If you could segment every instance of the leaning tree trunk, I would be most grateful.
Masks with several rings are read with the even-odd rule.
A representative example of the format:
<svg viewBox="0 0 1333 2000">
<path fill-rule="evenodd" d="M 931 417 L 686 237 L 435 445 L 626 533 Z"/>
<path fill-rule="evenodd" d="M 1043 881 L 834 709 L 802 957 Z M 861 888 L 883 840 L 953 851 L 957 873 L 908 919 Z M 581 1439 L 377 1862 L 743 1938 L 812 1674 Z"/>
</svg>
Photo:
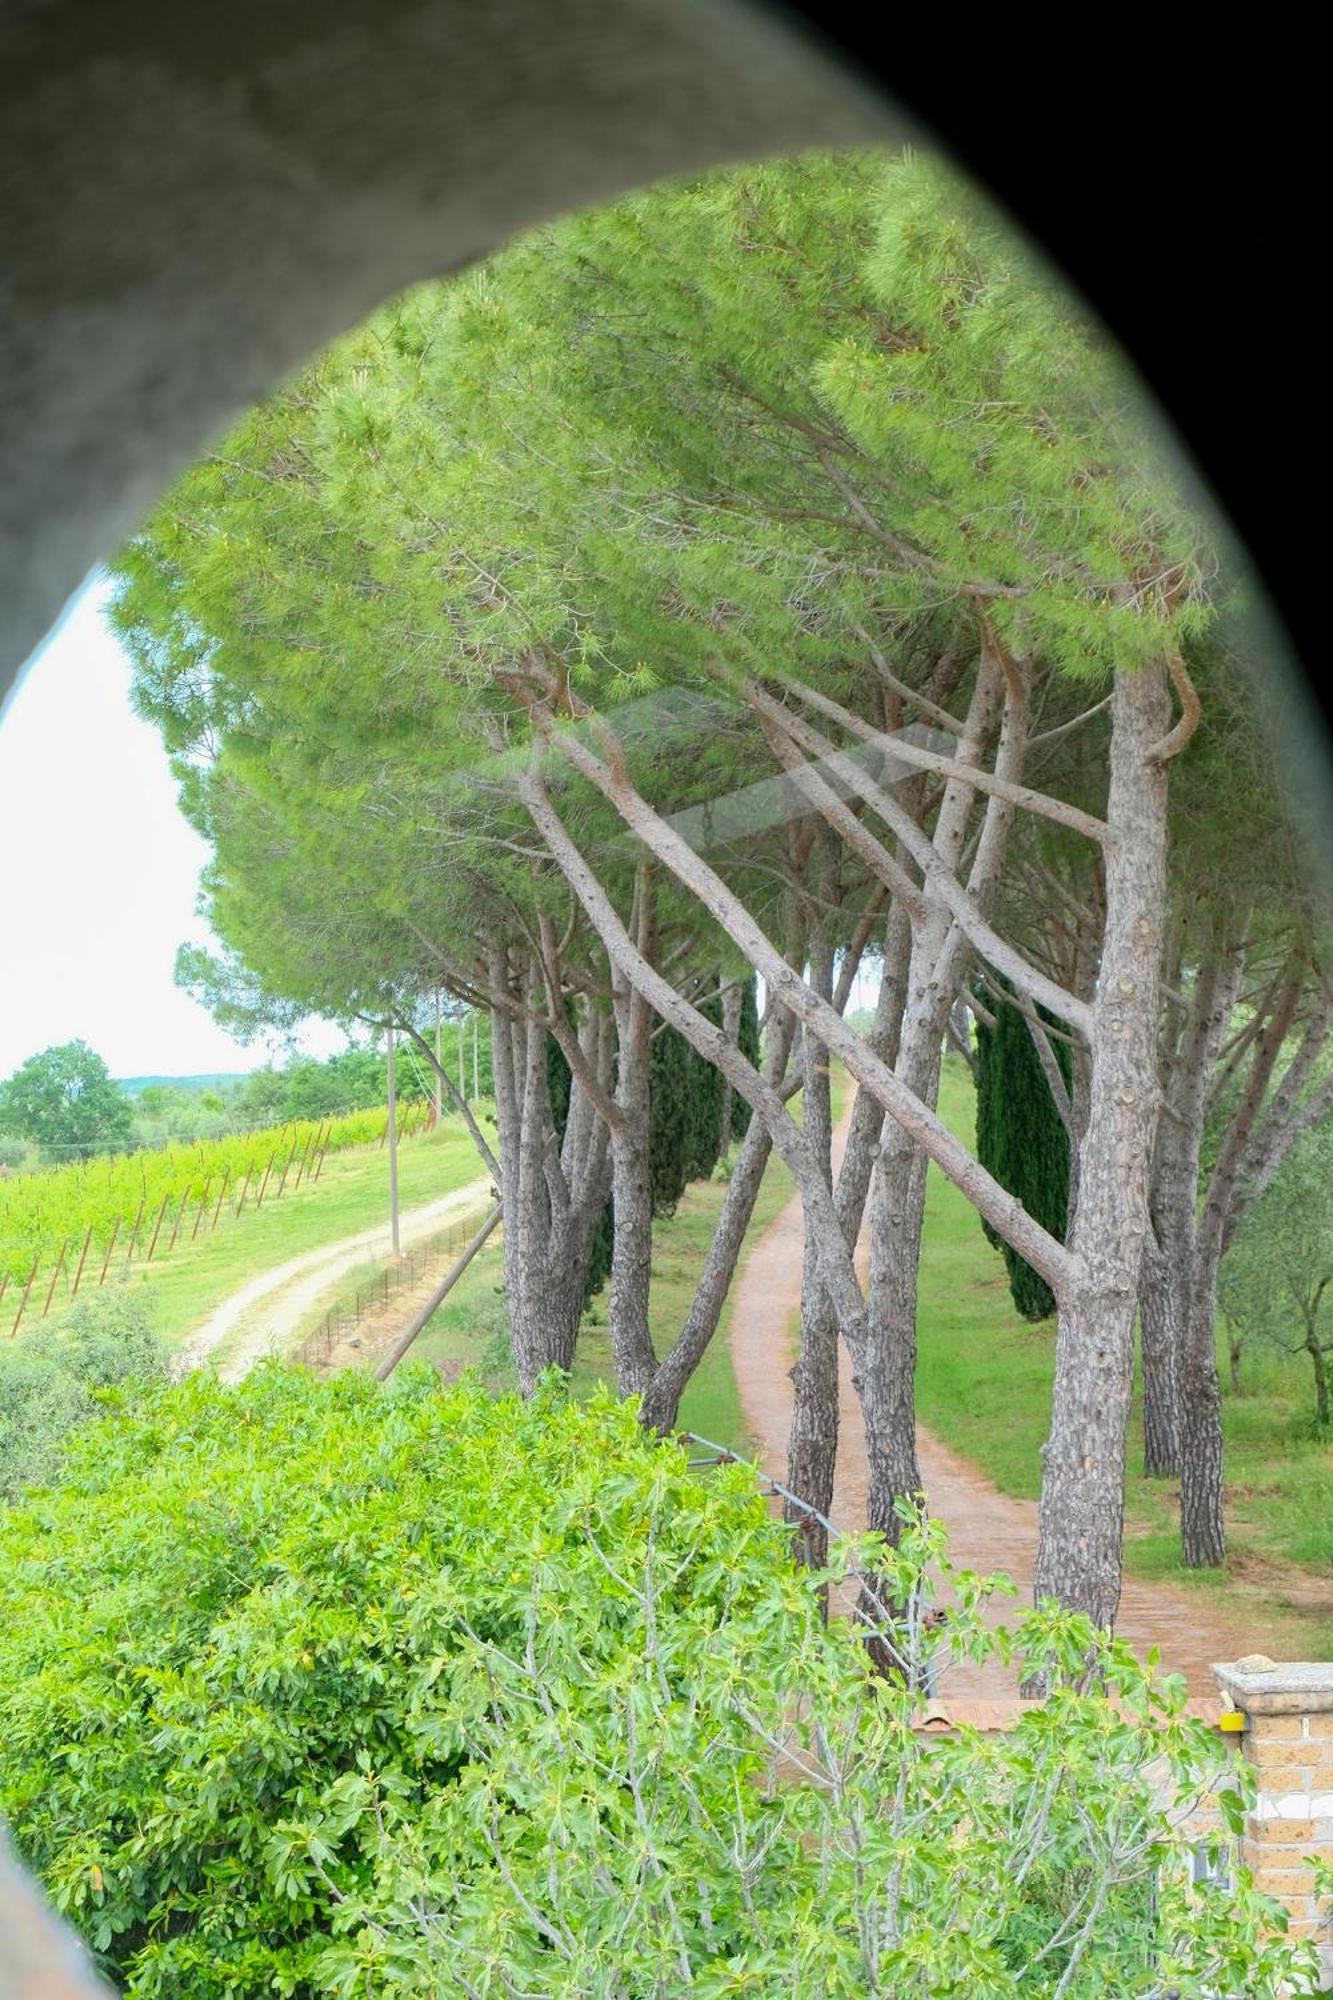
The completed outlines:
<svg viewBox="0 0 1333 2000">
<path fill-rule="evenodd" d="M 1034 1595 L 1086 1613 L 1099 1627 L 1113 1627 L 1120 1597 L 1126 1437 L 1131 1395 L 1134 1318 L 1148 1217 L 1148 1179 L 1158 1105 L 1157 1061 L 1158 991 L 1164 932 L 1167 778 L 1158 750 L 1170 713 L 1163 665 L 1118 673 L 1112 703 L 1105 926 L 1093 1013 L 1088 1122 L 1081 1150 L 1078 1204 L 1071 1239 L 1075 1268 L 1060 1294 L 1051 1430 L 1045 1447 Z"/>
<path fill-rule="evenodd" d="M 742 1141 L 686 1320 L 673 1346 L 663 1358 L 643 1398 L 641 1413 L 643 1424 L 665 1434 L 676 1424 L 681 1396 L 718 1327 L 772 1151 L 772 1138 L 762 1118 L 752 1118 Z M 771 1086 L 782 1084 L 794 1038 L 795 1018 L 785 1009 L 776 1009 L 770 1026 L 765 1054 L 764 1080 Z"/>
<path fill-rule="evenodd" d="M 888 1119 L 870 1186 L 869 1354 L 858 1388 L 866 1435 L 869 1476 L 867 1525 L 896 1544 L 900 1533 L 899 1503 L 921 1498 L 921 1478 L 916 1449 L 915 1389 L 917 1285 L 926 1190 L 926 1157 L 902 1125 Z M 937 1101 L 943 1037 L 967 953 L 961 934 L 941 901 L 929 899 L 916 921 L 909 958 L 895 1072 L 921 1102 L 933 1109 Z M 993 736 L 1004 700 L 1005 680 L 998 658 L 984 648 L 957 757 L 960 763 L 977 766 Z M 935 854 L 952 872 L 961 862 L 974 795 L 964 782 L 951 778 L 941 799 L 932 844 Z M 989 831 L 1008 822 L 993 800 L 988 803 L 985 824 Z"/>
</svg>

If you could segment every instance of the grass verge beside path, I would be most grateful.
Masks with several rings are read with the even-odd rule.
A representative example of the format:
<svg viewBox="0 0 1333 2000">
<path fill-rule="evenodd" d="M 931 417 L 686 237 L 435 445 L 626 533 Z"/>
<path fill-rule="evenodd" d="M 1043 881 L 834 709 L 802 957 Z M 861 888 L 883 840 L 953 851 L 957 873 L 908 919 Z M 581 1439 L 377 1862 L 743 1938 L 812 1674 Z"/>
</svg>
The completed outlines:
<svg viewBox="0 0 1333 2000">
<path fill-rule="evenodd" d="M 1142 1476 L 1142 1429 L 1137 1382 L 1130 1436 L 1126 1505 L 1126 1567 L 1132 1574 L 1203 1592 L 1253 1590 L 1271 1614 L 1273 1628 L 1256 1631 L 1256 1644 L 1310 1658 L 1333 1657 L 1333 1441 L 1313 1437 L 1307 1414 L 1308 1384 L 1298 1364 L 1275 1355 L 1247 1354 L 1242 1361 L 1242 1396 L 1223 1393 L 1230 1555 L 1223 1571 L 1188 1571 L 1178 1563 L 1177 1484 Z M 1055 1349 L 1055 1321 L 1029 1324 L 1012 1307 L 1002 1261 L 986 1242 L 973 1209 L 933 1166 L 929 1172 L 925 1236 L 919 1288 L 918 1411 L 922 1422 L 1008 1494 L 1036 1500 L 1040 1491 L 1040 1446 L 1047 1435 Z M 939 1103 L 947 1123 L 970 1144 L 975 1136 L 972 1081 L 959 1057 L 946 1060 Z"/>
<path fill-rule="evenodd" d="M 224 1210 L 215 1231 L 204 1229 L 193 1243 L 182 1238 L 173 1252 L 132 1270 L 128 1283 L 148 1287 L 158 1331 L 174 1346 L 182 1345 L 215 1308 L 260 1272 L 383 1222 L 388 1224 L 389 1208 L 387 1148 L 375 1146 L 326 1157 L 320 1177 L 233 1218 Z M 399 1147 L 400 1204 L 404 1211 L 454 1191 L 485 1171 L 460 1118 L 444 1118 L 437 1130 L 404 1140 Z"/>
</svg>

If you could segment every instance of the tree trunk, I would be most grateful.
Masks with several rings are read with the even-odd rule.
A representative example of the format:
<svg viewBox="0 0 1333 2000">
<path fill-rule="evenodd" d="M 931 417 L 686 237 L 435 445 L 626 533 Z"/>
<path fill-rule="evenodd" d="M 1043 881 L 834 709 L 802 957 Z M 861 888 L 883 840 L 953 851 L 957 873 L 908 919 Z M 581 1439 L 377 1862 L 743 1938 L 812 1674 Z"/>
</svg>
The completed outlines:
<svg viewBox="0 0 1333 2000">
<path fill-rule="evenodd" d="M 571 1368 L 582 1310 L 593 1231 L 607 1195 L 606 1131 L 592 1115 L 576 1078 L 571 1081 L 571 1102 L 563 1152 L 558 1144 L 547 1077 L 546 1033 L 532 965 L 512 964 L 509 949 L 498 945 L 490 955 L 493 1061 L 504 1222 L 505 1289 L 512 1357 L 521 1392 L 529 1396 L 547 1368 Z M 509 1009 L 521 995 L 526 1001 L 529 1018 L 518 1021 Z M 565 1174 L 565 1163 L 578 1168 L 573 1193 Z"/>
<path fill-rule="evenodd" d="M 1113 696 L 1108 819 L 1114 836 L 1106 854 L 1106 917 L 1095 998 L 1087 1126 L 1081 1149 L 1078 1202 L 1071 1242 L 1077 1273 L 1059 1301 L 1056 1372 L 1042 1488 L 1034 1595 L 1085 1612 L 1099 1627 L 1113 1627 L 1120 1597 L 1126 1436 L 1131 1394 L 1133 1325 L 1148 1218 L 1148 1178 L 1158 1106 L 1157 1052 L 1159 975 L 1164 933 L 1167 781 L 1165 766 L 1153 756 L 1170 714 L 1163 665 L 1118 673 Z"/>
<path fill-rule="evenodd" d="M 1325 1352 L 1315 1328 L 1310 1326 L 1307 1336 L 1307 1346 L 1311 1358 L 1315 1383 L 1317 1421 L 1321 1427 L 1328 1427 L 1330 1420 L 1329 1396 Z"/>
<path fill-rule="evenodd" d="M 762 1118 L 752 1118 L 741 1145 L 691 1306 L 679 1336 L 659 1366 L 645 1394 L 641 1413 L 644 1424 L 665 1434 L 676 1424 L 681 1396 L 719 1324 L 772 1150 L 772 1138 Z M 785 1009 L 777 1011 L 768 1032 L 764 1076 L 769 1085 L 780 1083 L 788 1064 L 795 1031 L 795 1018 Z"/>
<path fill-rule="evenodd" d="M 1206 939 L 1187 1006 L 1172 1002 L 1163 1058 L 1164 1110 L 1156 1136 L 1149 1200 L 1151 1221 L 1142 1270 L 1140 1311 L 1144 1382 L 1145 1469 L 1149 1476 L 1176 1476 L 1181 1472 L 1185 1420 L 1183 1406 L 1191 1389 L 1186 1350 L 1197 1258 L 1200 1163 L 1205 1130 L 1208 1086 L 1238 995 L 1243 967 L 1243 949 L 1213 937 Z M 1189 1426 L 1192 1440 L 1208 1425 L 1206 1384 Z"/>
<path fill-rule="evenodd" d="M 610 1137 L 614 1226 L 611 1280 L 611 1342 L 617 1385 L 622 1396 L 643 1394 L 656 1371 L 657 1363 L 650 1327 L 653 1201 L 650 1144 L 649 1047 L 653 1013 L 644 998 L 623 979 L 615 979 L 617 1050 L 615 1103 L 618 1116 Z M 636 890 L 636 943 L 651 960 L 653 948 L 652 893 L 650 871 L 641 867 Z"/>
<path fill-rule="evenodd" d="M 838 1330 L 836 1316 L 828 1310 L 820 1265 L 815 1219 L 807 1210 L 801 1301 L 800 1346 L 793 1377 L 795 1391 L 788 1447 L 787 1483 L 791 1491 L 827 1517 L 831 1509 L 838 1436 Z M 828 1051 L 807 1028 L 802 1041 L 804 1129 L 817 1169 L 831 1190 L 832 1115 Z M 797 1530 L 805 1561 L 813 1568 L 822 1568 L 827 1558 L 827 1533 L 822 1524 L 788 1501 L 785 1517 Z M 832 1000 L 834 951 L 821 926 L 816 936 L 810 975 L 812 988 L 824 998 Z"/>
<path fill-rule="evenodd" d="M 1240 1365 L 1244 1339 L 1243 1331 L 1233 1324 L 1228 1331 L 1228 1353 L 1230 1386 L 1233 1396 L 1240 1396 L 1243 1392 L 1240 1370 Z"/>
<path fill-rule="evenodd" d="M 1216 1353 L 1217 1282 L 1242 1169 L 1272 1074 L 1298 1005 L 1302 983 L 1299 969 L 1294 969 L 1275 1001 L 1273 1012 L 1256 1046 L 1241 1103 L 1226 1133 L 1209 1184 L 1195 1236 L 1181 1373 L 1181 1558 L 1188 1567 L 1214 1567 L 1224 1562 L 1226 1549 L 1221 1395 Z"/>
<path fill-rule="evenodd" d="M 657 1368 L 649 1321 L 651 1277 L 653 1200 L 650 1161 L 647 1025 L 650 1015 L 637 996 L 626 1012 L 644 1016 L 626 1024 L 628 1032 L 620 1038 L 616 1102 L 621 1121 L 610 1137 L 614 1226 L 610 1288 L 610 1325 L 612 1353 L 618 1390 L 625 1397 L 643 1393 Z"/>
<path fill-rule="evenodd" d="M 1206 1240 L 1197 1249 L 1181 1370 L 1181 1560 L 1190 1567 L 1216 1567 L 1224 1561 L 1226 1551 L 1221 1393 L 1217 1367 L 1215 1337 L 1218 1262 Z"/>
<path fill-rule="evenodd" d="M 891 1120 L 886 1125 L 870 1192 L 870 1306 L 871 1356 L 861 1394 L 869 1461 L 868 1525 L 896 1544 L 901 1528 L 897 1504 L 921 1498 L 921 1479 L 916 1450 L 915 1388 L 917 1292 L 926 1189 L 927 1158 L 903 1126 Z M 968 946 L 946 905 L 929 896 L 912 938 L 895 1073 L 920 1102 L 933 1110 L 937 1103 L 943 1036 L 968 954 Z M 1005 679 L 998 659 L 984 651 L 957 760 L 976 767 L 994 733 L 1004 699 Z M 950 780 L 939 808 L 931 847 L 950 872 L 958 867 L 964 850 L 973 794 L 962 780 Z M 987 802 L 983 834 L 972 876 L 984 875 L 983 891 L 992 885 L 1012 809 L 992 799 Z M 1021 717 L 1009 716 L 1010 725 L 1021 727 Z"/>
<path fill-rule="evenodd" d="M 1177 1291 L 1167 1259 L 1151 1229 L 1145 1246 L 1139 1297 L 1140 1343 L 1143 1383 L 1144 1470 L 1147 1478 L 1177 1477 L 1180 1463 L 1180 1416 L 1177 1374 L 1180 1334 L 1177 1312 Z"/>
<path fill-rule="evenodd" d="M 642 993 L 655 1011 L 722 1072 L 768 1128 L 774 1146 L 790 1170 L 805 1209 L 811 1214 L 823 1279 L 856 1361 L 862 1361 L 869 1343 L 865 1309 L 851 1256 L 839 1227 L 831 1193 L 802 1129 L 794 1123 L 779 1091 L 753 1068 L 738 1047 L 686 1000 L 638 950 L 597 877 L 571 838 L 551 803 L 538 772 L 531 769 L 519 776 L 519 795 L 598 934 L 614 967 Z M 805 989 L 781 956 L 768 946 L 763 967 L 766 976 L 794 992 Z M 821 1003 L 831 1032 L 841 1035 L 843 1024 L 827 1003 Z"/>
</svg>

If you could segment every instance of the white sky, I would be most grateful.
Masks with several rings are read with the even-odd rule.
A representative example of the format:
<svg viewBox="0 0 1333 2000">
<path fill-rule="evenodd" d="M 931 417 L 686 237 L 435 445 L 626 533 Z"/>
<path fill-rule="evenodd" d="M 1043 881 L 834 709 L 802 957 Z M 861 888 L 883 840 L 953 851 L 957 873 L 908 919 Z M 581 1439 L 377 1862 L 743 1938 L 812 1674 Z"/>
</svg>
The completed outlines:
<svg viewBox="0 0 1333 2000">
<path fill-rule="evenodd" d="M 101 617 L 109 585 L 95 575 L 35 655 L 0 721 L 0 1079 L 40 1049 L 81 1036 L 103 1056 L 114 1076 L 248 1070 L 269 1057 L 268 1046 L 241 1047 L 172 982 L 175 952 L 181 941 L 209 942 L 209 931 L 195 911 L 198 876 L 209 851 L 176 809 L 175 788 L 158 735 L 130 708 L 130 665 Z M 345 1045 L 345 1037 L 326 1024 L 311 1024 L 300 1045 L 320 1055 Z"/>
</svg>

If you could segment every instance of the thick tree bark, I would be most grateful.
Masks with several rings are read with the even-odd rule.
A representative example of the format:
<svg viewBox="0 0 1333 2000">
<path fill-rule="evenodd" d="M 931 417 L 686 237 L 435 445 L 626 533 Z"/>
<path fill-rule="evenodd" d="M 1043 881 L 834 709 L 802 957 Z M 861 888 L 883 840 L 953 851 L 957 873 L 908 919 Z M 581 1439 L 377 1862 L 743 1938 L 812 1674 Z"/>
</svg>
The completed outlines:
<svg viewBox="0 0 1333 2000">
<path fill-rule="evenodd" d="M 1112 708 L 1105 927 L 1095 996 L 1088 1120 L 1081 1150 L 1079 1198 L 1071 1245 L 1079 1272 L 1060 1297 L 1051 1431 L 1046 1445 L 1034 1594 L 1085 1612 L 1099 1627 L 1113 1627 L 1120 1597 L 1126 1436 L 1131 1394 L 1133 1325 L 1148 1218 L 1148 1178 L 1158 1107 L 1157 1049 L 1159 976 L 1164 936 L 1167 776 L 1156 752 L 1169 714 L 1164 668 L 1160 662 L 1116 677 Z"/>
<path fill-rule="evenodd" d="M 1180 1413 L 1178 1372 L 1181 1332 L 1178 1309 L 1178 1287 L 1165 1250 L 1159 1242 L 1154 1228 L 1150 1228 L 1145 1247 L 1140 1279 L 1139 1317 L 1143 1391 L 1144 1472 L 1150 1478 L 1177 1477 L 1180 1463 Z"/>
<path fill-rule="evenodd" d="M 567 1370 L 572 1364 L 583 1303 L 593 1232 L 607 1197 L 609 1178 L 605 1127 L 593 1116 L 575 1077 L 563 1150 L 558 1145 L 547 1080 L 546 1035 L 536 968 L 530 961 L 515 963 L 509 947 L 495 946 L 490 956 L 493 1060 L 505 1228 L 503 1242 L 511 1351 L 520 1389 L 528 1396 L 548 1368 Z M 592 1020 L 585 1026 L 590 1048 L 603 1039 L 602 1063 L 609 1056 L 609 1043 Z M 510 1009 L 517 994 L 522 997 L 528 1018 L 517 1021 Z"/>
<path fill-rule="evenodd" d="M 788 1445 L 787 1486 L 825 1517 L 831 1510 L 838 1437 L 838 1329 L 835 1315 L 828 1310 L 820 1268 L 814 1216 L 806 1210 L 799 1355 L 793 1372 L 794 1398 Z M 802 1041 L 804 1131 L 815 1165 L 832 1190 L 832 1116 L 828 1049 L 807 1029 Z M 808 1512 L 786 1503 L 786 1519 L 796 1529 L 804 1558 L 811 1567 L 822 1568 L 827 1556 L 827 1531 Z M 809 979 L 815 992 L 832 1001 L 834 955 L 826 924 L 815 924 Z"/>
<path fill-rule="evenodd" d="M 1221 1394 L 1216 1352 L 1217 1283 L 1228 1223 L 1237 1204 L 1245 1162 L 1272 1076 L 1299 1005 L 1305 967 L 1297 963 L 1276 997 L 1272 1013 L 1255 1046 L 1241 1102 L 1227 1129 L 1209 1183 L 1194 1236 L 1181 1363 L 1181 1557 L 1188 1567 L 1210 1567 L 1222 1564 L 1226 1550 Z"/>
<path fill-rule="evenodd" d="M 618 1115 L 610 1136 L 614 1230 L 611 1279 L 611 1342 L 617 1385 L 623 1397 L 644 1393 L 656 1372 L 657 1362 L 650 1326 L 653 1201 L 650 1155 L 649 1052 L 653 1014 L 644 997 L 620 976 L 613 983 L 617 1046 L 615 1106 Z M 653 953 L 652 886 L 650 869 L 640 868 L 636 892 L 636 943 L 650 960 Z"/>
<path fill-rule="evenodd" d="M 1163 1114 L 1157 1130 L 1149 1204 L 1151 1225 L 1145 1246 L 1140 1305 L 1146 1474 L 1173 1478 L 1181 1469 L 1184 1346 L 1195 1258 L 1201 1151 L 1205 1130 L 1208 1084 L 1237 999 L 1244 963 L 1242 945 L 1210 939 L 1204 949 L 1186 1008 L 1172 1005 L 1176 1046 L 1166 1052 Z"/>
</svg>

